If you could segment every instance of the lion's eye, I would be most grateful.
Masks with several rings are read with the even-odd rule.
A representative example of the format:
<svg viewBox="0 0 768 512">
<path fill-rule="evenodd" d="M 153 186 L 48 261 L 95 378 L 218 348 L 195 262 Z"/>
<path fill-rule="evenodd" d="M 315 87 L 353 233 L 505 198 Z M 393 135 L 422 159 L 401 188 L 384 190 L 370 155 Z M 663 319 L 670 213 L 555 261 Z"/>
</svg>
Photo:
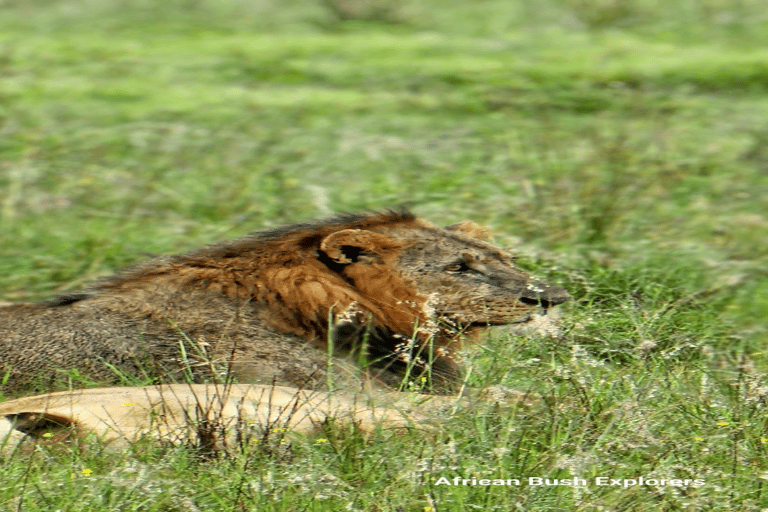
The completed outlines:
<svg viewBox="0 0 768 512">
<path fill-rule="evenodd" d="M 470 270 L 470 268 L 466 263 L 462 262 L 458 262 L 453 264 L 446 267 L 445 270 L 448 272 L 465 272 Z"/>
</svg>

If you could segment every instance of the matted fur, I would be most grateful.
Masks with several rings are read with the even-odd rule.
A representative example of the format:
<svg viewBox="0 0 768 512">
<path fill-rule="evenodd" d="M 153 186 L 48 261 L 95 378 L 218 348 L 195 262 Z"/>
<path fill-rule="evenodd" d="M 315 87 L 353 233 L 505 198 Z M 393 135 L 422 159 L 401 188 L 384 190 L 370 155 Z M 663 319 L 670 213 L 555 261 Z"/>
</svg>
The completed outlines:
<svg viewBox="0 0 768 512">
<path fill-rule="evenodd" d="M 108 384 L 125 383 L 125 377 L 165 382 L 191 377 L 196 381 L 222 380 L 233 374 L 241 382 L 283 385 L 320 390 L 328 384 L 329 342 L 334 344 L 334 355 L 351 357 L 333 359 L 333 380 L 354 374 L 358 362 L 375 381 L 395 387 L 406 381 L 426 382 L 425 390 L 444 392 L 455 388 L 462 375 L 453 354 L 459 335 L 483 326 L 526 322 L 569 297 L 563 289 L 539 281 L 512 265 L 506 253 L 483 240 L 486 231 L 470 221 L 440 229 L 404 210 L 378 213 L 347 214 L 320 221 L 277 228 L 184 254 L 153 259 L 101 280 L 82 292 L 64 295 L 49 302 L 0 306 L 0 375 L 5 374 L 4 394 L 17 394 L 50 390 L 73 375 Z"/>
</svg>

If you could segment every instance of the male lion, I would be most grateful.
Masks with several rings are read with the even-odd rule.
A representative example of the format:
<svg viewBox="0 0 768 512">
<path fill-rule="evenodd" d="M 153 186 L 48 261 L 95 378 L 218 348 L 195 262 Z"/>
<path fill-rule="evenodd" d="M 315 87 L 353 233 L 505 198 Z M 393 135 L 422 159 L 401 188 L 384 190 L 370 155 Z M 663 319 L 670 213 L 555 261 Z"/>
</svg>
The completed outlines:
<svg viewBox="0 0 768 512">
<path fill-rule="evenodd" d="M 184 380 L 220 382 L 231 375 L 242 382 L 283 385 L 306 389 L 320 389 L 352 367 L 350 360 L 363 364 L 369 381 L 395 387 L 412 381 L 435 393 L 451 392 L 462 379 L 453 353 L 460 335 L 485 326 L 526 322 L 570 298 L 563 289 L 539 281 L 510 264 L 508 255 L 483 240 L 485 231 L 470 221 L 440 229 L 404 210 L 380 213 L 347 214 L 319 221 L 276 228 L 183 254 L 152 259 L 104 279 L 81 292 L 64 295 L 48 302 L 0 306 L 0 380 L 5 394 L 16 395 L 58 388 L 74 375 L 108 384 Z"/>
</svg>

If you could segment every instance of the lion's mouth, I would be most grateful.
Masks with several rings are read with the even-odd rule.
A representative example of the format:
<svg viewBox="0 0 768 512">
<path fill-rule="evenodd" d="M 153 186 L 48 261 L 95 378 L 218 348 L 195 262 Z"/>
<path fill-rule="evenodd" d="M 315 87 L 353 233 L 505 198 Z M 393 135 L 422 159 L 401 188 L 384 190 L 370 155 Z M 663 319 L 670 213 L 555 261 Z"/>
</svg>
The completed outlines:
<svg viewBox="0 0 768 512">
<path fill-rule="evenodd" d="M 526 315 L 526 316 L 512 320 L 499 320 L 495 321 L 493 320 L 477 321 L 466 324 L 465 323 L 465 327 L 472 329 L 476 329 L 490 327 L 496 327 L 510 325 L 516 325 L 525 324 L 533 320 L 533 315 Z"/>
<path fill-rule="evenodd" d="M 476 331 L 484 328 L 508 326 L 515 329 L 522 328 L 530 324 L 556 323 L 551 317 L 558 317 L 557 313 L 553 314 L 550 312 L 550 308 L 540 307 L 524 313 L 513 316 L 503 316 L 489 317 L 470 321 L 462 320 L 456 316 L 444 314 L 438 316 L 440 322 L 447 326 L 458 331 Z"/>
<path fill-rule="evenodd" d="M 524 324 L 532 322 L 542 317 L 547 317 L 549 308 L 541 307 L 514 318 L 505 317 L 501 318 L 491 318 L 470 323 L 468 326 L 474 328 Z"/>
<path fill-rule="evenodd" d="M 550 312 L 548 308 L 539 308 L 538 310 L 532 311 L 513 319 L 508 318 L 502 319 L 488 319 L 481 321 L 472 322 L 464 325 L 464 332 L 477 331 L 486 328 L 501 328 L 506 327 L 510 333 L 517 335 L 537 335 L 556 336 L 561 330 L 558 320 L 559 314 Z"/>
</svg>

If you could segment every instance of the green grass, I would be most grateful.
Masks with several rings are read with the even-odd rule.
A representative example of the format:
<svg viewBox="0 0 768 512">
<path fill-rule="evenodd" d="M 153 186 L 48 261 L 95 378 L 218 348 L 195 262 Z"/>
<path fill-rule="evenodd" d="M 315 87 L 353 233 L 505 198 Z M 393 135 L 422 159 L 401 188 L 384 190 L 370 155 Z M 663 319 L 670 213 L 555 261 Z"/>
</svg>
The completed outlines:
<svg viewBox="0 0 768 512">
<path fill-rule="evenodd" d="M 448 1 L 238 1 L 8 0 L 0 4 L 0 299 L 36 301 L 79 286 L 150 254 L 177 252 L 267 227 L 346 211 L 409 204 L 422 216 L 442 225 L 470 218 L 493 229 L 496 242 L 520 254 L 521 265 L 571 290 L 575 300 L 561 309 L 566 333 L 561 339 L 511 336 L 497 329 L 473 361 L 472 385 L 498 384 L 543 393 L 560 405 L 531 412 L 479 406 L 446 419 L 437 433 L 363 436 L 339 424 L 314 437 L 203 462 L 188 448 L 141 445 L 118 455 L 95 446 L 85 452 L 39 452 L 0 463 L 0 509 L 32 511 L 359 510 L 363 511 L 578 510 L 761 510 L 768 499 L 768 411 L 765 407 L 768 363 L 768 122 L 768 9 L 758 0 Z M 434 485 L 441 478 L 704 478 L 705 485 L 693 489 L 665 486 L 505 487 Z"/>
</svg>

